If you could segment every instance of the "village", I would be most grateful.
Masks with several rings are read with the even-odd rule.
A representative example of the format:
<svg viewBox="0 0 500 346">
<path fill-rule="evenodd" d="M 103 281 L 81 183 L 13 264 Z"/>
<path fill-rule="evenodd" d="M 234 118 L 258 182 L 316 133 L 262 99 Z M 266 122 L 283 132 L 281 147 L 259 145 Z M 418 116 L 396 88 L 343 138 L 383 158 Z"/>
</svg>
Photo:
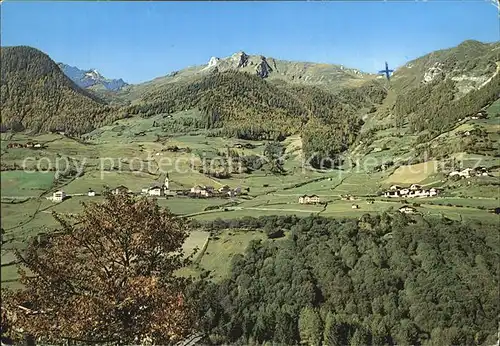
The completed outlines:
<svg viewBox="0 0 500 346">
<path fill-rule="evenodd" d="M 28 142 L 26 143 L 9 143 L 6 147 L 10 149 L 21 148 L 40 149 L 44 147 L 43 146 L 41 143 L 35 142 Z"/>
<path fill-rule="evenodd" d="M 479 176 L 490 176 L 490 174 L 486 168 L 482 167 L 479 167 L 475 168 L 467 168 L 461 171 L 454 170 L 447 175 L 451 178 L 455 177 L 456 178 L 468 179 L 472 177 Z"/>
<path fill-rule="evenodd" d="M 398 185 L 392 185 L 388 191 L 384 192 L 384 197 L 394 198 L 405 197 L 411 198 L 418 197 L 433 197 L 439 194 L 441 190 L 437 188 L 432 188 L 428 190 L 422 188 L 422 186 L 417 184 L 413 184 L 408 187 L 402 187 Z"/>
<path fill-rule="evenodd" d="M 153 183 L 149 186 L 142 188 L 140 192 L 135 192 L 123 185 L 120 185 L 110 190 L 115 195 L 123 193 L 128 194 L 133 194 L 154 197 L 166 197 L 183 196 L 191 198 L 233 198 L 238 195 L 243 194 L 241 188 L 239 187 L 233 189 L 227 185 L 224 185 L 217 189 L 212 186 L 206 186 L 196 185 L 190 189 L 176 190 L 170 190 L 169 184 L 168 174 L 164 181 L 163 185 L 157 182 Z M 70 196 L 62 190 L 57 190 L 50 196 L 46 199 L 56 202 L 61 202 Z M 84 195 L 90 197 L 94 197 L 98 195 L 94 190 L 90 189 L 84 194 L 74 194 L 79 196 Z"/>
<path fill-rule="evenodd" d="M 298 200 L 299 204 L 311 204 L 315 205 L 320 204 L 327 204 L 321 201 L 319 196 L 315 195 L 301 195 Z M 412 214 L 417 213 L 417 210 L 413 207 L 405 205 L 397 209 L 402 213 L 408 214 Z M 355 201 L 356 199 L 353 195 L 341 195 L 341 200 Z M 373 204 L 375 201 L 372 197 L 365 200 L 369 204 Z M 352 204 L 351 209 L 360 209 L 360 206 L 357 204 Z M 434 189 L 431 189 L 436 195 L 438 190 Z M 415 188 L 416 183 L 412 186 Z"/>
</svg>

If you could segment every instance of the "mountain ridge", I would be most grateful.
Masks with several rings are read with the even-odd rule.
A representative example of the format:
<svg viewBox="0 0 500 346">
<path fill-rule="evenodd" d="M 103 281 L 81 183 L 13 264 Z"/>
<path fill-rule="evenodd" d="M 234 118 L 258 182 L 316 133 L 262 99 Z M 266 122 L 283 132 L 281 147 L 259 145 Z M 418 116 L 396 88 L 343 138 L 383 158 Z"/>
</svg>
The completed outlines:
<svg viewBox="0 0 500 346">
<path fill-rule="evenodd" d="M 345 87 L 359 86 L 370 80 L 375 79 L 377 75 L 366 73 L 354 68 L 346 67 L 342 65 L 311 62 L 303 62 L 277 59 L 262 55 L 252 55 L 239 51 L 227 57 L 220 58 L 213 56 L 209 58 L 205 64 L 189 66 L 180 70 L 176 70 L 148 81 L 127 86 L 120 91 L 121 95 L 129 100 L 140 97 L 155 88 L 178 82 L 193 81 L 204 77 L 212 73 L 230 71 L 238 71 L 256 75 L 263 79 L 273 82 L 285 82 L 300 85 L 313 85 L 331 91 L 339 90 Z"/>
<path fill-rule="evenodd" d="M 2 47 L 0 51 L 1 58 L 1 131 L 19 131 L 28 130 L 34 132 L 64 131 L 70 133 L 84 133 L 120 117 L 117 111 L 108 105 L 101 99 L 89 91 L 82 89 L 65 75 L 54 61 L 46 54 L 37 49 L 26 46 L 17 46 L 13 47 Z"/>
<path fill-rule="evenodd" d="M 490 101 L 498 78 L 493 78 L 500 60 L 500 45 L 468 40 L 455 47 L 433 52 L 413 60 L 396 70 L 389 84 L 383 77 L 336 65 L 284 61 L 259 55 L 249 55 L 241 51 L 224 58 L 211 57 L 206 64 L 187 68 L 139 85 L 128 85 L 119 91 L 81 89 L 58 69 L 65 78 L 57 77 L 59 87 L 68 87 L 74 91 L 91 99 L 100 107 L 108 107 L 110 118 L 136 115 L 144 117 L 196 108 L 204 114 L 207 128 L 220 128 L 224 135 L 252 138 L 280 138 L 303 129 L 310 130 L 311 126 L 303 126 L 312 118 L 317 130 L 319 126 L 332 126 L 338 128 L 320 136 L 333 136 L 340 125 L 353 128 L 355 133 L 360 131 L 356 122 L 347 123 L 337 122 L 342 116 L 341 112 L 369 121 L 373 119 L 387 119 L 391 123 L 412 123 L 412 129 L 417 132 L 428 128 L 438 132 L 461 117 L 473 112 Z M 40 68 L 33 65 L 29 77 L 35 80 L 34 87 L 44 78 L 43 73 L 32 74 Z M 87 123 L 77 131 L 81 133 L 106 122 L 110 119 L 105 117 L 91 126 Z M 45 105 L 52 112 L 59 109 L 61 102 Z M 459 110 L 460 117 L 451 114 L 450 109 L 463 105 Z M 24 87 L 29 89 L 32 85 L 28 78 L 24 78 Z M 86 107 L 74 110 L 84 117 Z M 45 126 L 37 124 L 35 131 L 47 130 Z M 107 105 L 96 97 L 96 93 L 108 101 Z M 475 94 L 464 101 L 457 101 L 471 93 Z M 96 78 L 102 77 L 97 71 L 91 71 Z M 308 131 L 312 139 L 317 131 Z M 59 65 L 43 63 L 43 59 L 38 59 L 45 66 Z M 325 109 L 336 114 L 324 115 Z M 40 95 L 48 92 L 37 88 Z M 23 105 L 21 93 L 16 95 Z M 12 109 L 19 109 L 18 105 L 11 104 Z M 346 143 L 351 143 L 354 139 L 350 136 Z M 262 119 L 258 126 L 253 120 Z M 477 92 L 481 86 L 485 86 L 482 91 Z M 238 84 L 241 90 L 233 89 Z M 54 71 L 44 71 L 50 75 Z M 28 57 L 33 51 L 26 52 Z M 110 103 L 119 107 L 110 107 Z M 45 54 L 45 59 L 51 59 Z"/>
</svg>

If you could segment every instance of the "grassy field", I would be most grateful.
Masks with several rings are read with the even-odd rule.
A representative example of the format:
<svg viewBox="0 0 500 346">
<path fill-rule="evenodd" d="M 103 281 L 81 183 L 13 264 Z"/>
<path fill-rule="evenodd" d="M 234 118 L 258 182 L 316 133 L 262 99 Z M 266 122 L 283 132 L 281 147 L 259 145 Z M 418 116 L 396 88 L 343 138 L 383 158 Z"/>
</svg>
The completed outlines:
<svg viewBox="0 0 500 346">
<path fill-rule="evenodd" d="M 430 176 L 437 172 L 438 162 L 436 161 L 429 161 L 427 162 L 406 166 L 402 166 L 396 169 L 392 175 L 385 181 L 387 185 L 388 184 L 398 183 L 403 184 L 410 184 L 417 183 L 421 182 Z"/>
<path fill-rule="evenodd" d="M 210 240 L 206 250 L 200 262 L 201 267 L 212 272 L 212 278 L 216 280 L 226 277 L 230 270 L 232 257 L 237 254 L 243 254 L 250 241 L 265 239 L 265 235 L 263 233 L 256 231 L 224 231 L 215 238 Z"/>
<path fill-rule="evenodd" d="M 205 245 L 209 240 L 209 236 L 210 236 L 209 232 L 201 231 L 191 231 L 183 246 L 183 250 L 186 256 L 190 256 L 195 254 L 193 261 L 203 256 L 202 250 L 203 250 Z M 195 249 L 197 252 L 195 253 Z"/>
<path fill-rule="evenodd" d="M 1 177 L 1 190 L 2 198 L 10 196 L 30 196 L 37 197 L 39 196 L 52 187 L 54 179 L 54 172 L 35 172 L 13 171 L 1 172 L 0 179 Z"/>
</svg>

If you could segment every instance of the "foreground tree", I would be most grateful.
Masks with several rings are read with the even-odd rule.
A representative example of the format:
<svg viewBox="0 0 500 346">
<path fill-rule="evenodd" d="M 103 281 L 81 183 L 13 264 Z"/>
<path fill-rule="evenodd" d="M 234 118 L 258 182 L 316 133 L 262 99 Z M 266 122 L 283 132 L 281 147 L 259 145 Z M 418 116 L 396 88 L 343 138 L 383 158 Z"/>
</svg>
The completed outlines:
<svg viewBox="0 0 500 346">
<path fill-rule="evenodd" d="M 171 344 L 185 337 L 194 327 L 192 304 L 183 298 L 189 280 L 173 275 L 175 271 L 186 265 L 190 261 L 183 256 L 182 245 L 187 236 L 187 224 L 166 210 L 159 208 L 154 200 L 142 199 L 136 200 L 130 196 L 109 194 L 103 203 L 84 204 L 83 212 L 74 218 L 53 214 L 62 227 L 44 245 L 34 240 L 24 252 L 16 254 L 28 271 L 21 270 L 21 283 L 25 286 L 21 291 L 6 291 L 2 304 L 9 317 L 13 329 L 20 329 L 46 342 L 59 342 L 63 339 L 97 342 L 107 341 L 119 344 L 135 344 L 149 340 L 156 344 Z"/>
</svg>

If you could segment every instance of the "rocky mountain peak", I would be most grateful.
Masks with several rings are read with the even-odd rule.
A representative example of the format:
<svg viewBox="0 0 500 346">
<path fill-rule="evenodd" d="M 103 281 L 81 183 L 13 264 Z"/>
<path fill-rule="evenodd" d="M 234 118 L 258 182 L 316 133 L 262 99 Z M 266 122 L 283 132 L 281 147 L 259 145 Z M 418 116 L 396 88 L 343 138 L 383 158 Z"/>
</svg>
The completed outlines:
<svg viewBox="0 0 500 346">
<path fill-rule="evenodd" d="M 235 62 L 236 64 L 236 68 L 246 67 L 248 63 L 249 55 L 242 51 L 236 53 L 231 56 L 231 60 Z"/>
<path fill-rule="evenodd" d="M 208 68 L 216 66 L 217 64 L 220 60 L 218 57 L 211 57 L 209 61 L 207 68 L 208 66 Z"/>
<path fill-rule="evenodd" d="M 62 72 L 74 82 L 82 88 L 99 87 L 103 87 L 107 90 L 117 91 L 121 89 L 128 84 L 121 79 L 109 79 L 104 77 L 100 72 L 95 69 L 83 70 L 76 67 L 67 65 L 68 64 L 59 63 L 58 65 Z"/>
</svg>

